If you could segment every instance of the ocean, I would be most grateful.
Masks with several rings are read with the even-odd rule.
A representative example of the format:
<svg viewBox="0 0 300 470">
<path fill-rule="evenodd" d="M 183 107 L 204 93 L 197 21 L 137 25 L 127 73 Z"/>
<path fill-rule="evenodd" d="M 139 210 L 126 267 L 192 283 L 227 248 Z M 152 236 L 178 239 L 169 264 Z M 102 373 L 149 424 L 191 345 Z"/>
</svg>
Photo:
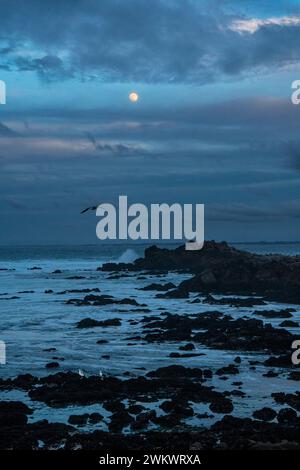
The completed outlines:
<svg viewBox="0 0 300 470">
<path fill-rule="evenodd" d="M 176 285 L 191 275 L 170 273 L 161 277 L 131 273 L 126 277 L 113 279 L 111 273 L 96 271 L 104 262 L 131 262 L 143 255 L 145 245 L 110 245 L 84 246 L 0 246 L 0 314 L 1 318 L 0 339 L 6 343 L 6 364 L 0 365 L 0 376 L 5 378 L 27 373 L 38 376 L 64 371 L 82 372 L 87 375 L 94 374 L 112 374 L 122 378 L 125 373 L 134 377 L 163 366 L 178 363 L 187 367 L 209 367 L 212 371 L 232 362 L 237 354 L 233 351 L 224 351 L 209 349 L 199 344 L 195 352 L 204 354 L 198 357 L 174 359 L 168 355 L 176 350 L 181 343 L 149 343 L 132 339 L 142 333 L 140 321 L 146 315 L 159 315 L 162 310 L 183 315 L 216 310 L 215 305 L 193 304 L 183 299 L 156 299 L 157 292 L 138 290 L 152 282 L 172 282 Z M 248 416 L 252 410 L 265 406 L 277 407 L 270 397 L 271 393 L 280 390 L 295 392 L 298 384 L 281 375 L 271 380 L 263 376 L 264 367 L 259 365 L 252 371 L 241 371 L 238 380 L 242 381 L 248 397 L 246 401 L 240 397 L 233 397 L 236 416 Z M 97 288 L 103 294 L 108 294 L 118 299 L 131 298 L 146 306 L 150 313 L 143 313 L 128 305 L 84 306 L 67 305 L 66 300 L 73 298 L 83 298 L 85 294 L 68 293 L 64 291 Z M 0 392 L 0 399 L 19 399 L 35 409 L 30 421 L 45 418 L 51 421 L 65 422 L 71 410 L 51 409 L 40 403 L 32 404 L 25 392 L 15 390 Z M 258 253 L 300 254 L 300 244 L 262 244 L 237 244 L 237 248 Z M 123 322 L 117 327 L 78 329 L 75 324 L 86 317 L 102 320 L 118 318 Z M 217 310 L 237 318 L 252 314 L 253 308 L 239 308 L 222 305 Z M 296 307 L 295 320 L 300 320 L 299 306 L 294 306 L 269 302 L 268 306 L 259 306 L 255 310 L 264 309 Z M 266 359 L 264 355 L 253 353 L 238 353 L 243 361 Z M 106 414 L 101 405 L 89 407 L 71 407 L 73 412 L 99 411 Z M 221 390 L 229 390 L 233 388 L 231 384 L 214 377 L 213 384 Z M 51 370 L 46 368 L 47 363 L 59 362 L 59 368 Z M 207 405 L 195 405 L 199 412 L 205 412 Z M 280 319 L 269 320 L 274 326 L 278 326 Z M 300 328 L 293 328 L 293 333 L 300 333 Z M 98 345 L 97 340 L 106 340 L 104 344 Z"/>
</svg>

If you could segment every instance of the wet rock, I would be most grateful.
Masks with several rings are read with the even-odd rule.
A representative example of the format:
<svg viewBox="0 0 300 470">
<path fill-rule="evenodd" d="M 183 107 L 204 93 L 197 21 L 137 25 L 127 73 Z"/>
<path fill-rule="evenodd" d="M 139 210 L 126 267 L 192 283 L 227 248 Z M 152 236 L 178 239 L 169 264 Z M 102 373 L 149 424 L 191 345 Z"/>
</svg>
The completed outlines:
<svg viewBox="0 0 300 470">
<path fill-rule="evenodd" d="M 206 355 L 203 353 L 188 353 L 182 354 L 175 352 L 171 353 L 169 355 L 170 358 L 185 358 L 198 357 Z"/>
<path fill-rule="evenodd" d="M 136 416 L 136 417 L 135 421 L 131 423 L 131 429 L 134 430 L 140 430 L 146 428 L 151 420 L 155 420 L 156 418 L 156 412 L 153 410 L 150 411 L 142 412 Z"/>
<path fill-rule="evenodd" d="M 230 391 L 226 391 L 224 392 L 224 396 L 230 396 L 245 397 L 246 395 L 247 394 L 240 390 L 232 390 Z"/>
<path fill-rule="evenodd" d="M 177 365 L 170 365 L 172 366 L 163 367 L 151 372 L 147 373 L 147 377 L 185 377 L 202 378 L 203 374 L 202 370 L 197 368 L 187 368 L 183 366 Z"/>
<path fill-rule="evenodd" d="M 82 280 L 87 278 L 85 276 L 81 276 L 75 275 L 77 276 L 70 276 L 65 279 L 70 280 Z"/>
<path fill-rule="evenodd" d="M 88 422 L 91 424 L 96 424 L 102 421 L 104 417 L 99 413 L 98 412 L 94 412 L 89 415 Z"/>
<path fill-rule="evenodd" d="M 272 396 L 275 400 L 278 403 L 282 404 L 286 404 L 298 411 L 300 411 L 300 392 L 297 391 L 295 394 L 289 393 L 287 393 L 287 394 L 283 392 L 273 393 Z"/>
<path fill-rule="evenodd" d="M 183 346 L 181 346 L 180 345 L 179 350 L 186 351 L 190 351 L 195 349 L 195 347 L 193 343 L 188 343 Z"/>
<path fill-rule="evenodd" d="M 152 421 L 156 424 L 164 428 L 173 428 L 179 425 L 181 422 L 182 417 L 174 413 L 171 413 L 171 414 L 163 416 L 158 416 L 154 418 L 153 419 Z"/>
<path fill-rule="evenodd" d="M 48 369 L 58 368 L 59 367 L 59 363 L 54 361 L 54 362 L 47 363 L 45 367 Z"/>
<path fill-rule="evenodd" d="M 68 418 L 68 423 L 74 425 L 86 425 L 88 420 L 89 416 L 86 412 L 85 414 L 79 415 L 70 415 L 69 420 Z"/>
<path fill-rule="evenodd" d="M 263 374 L 264 377 L 271 378 L 277 377 L 280 375 L 274 371 L 268 371 L 267 373 Z"/>
<path fill-rule="evenodd" d="M 48 289 L 43 292 L 46 294 L 52 294 L 53 292 L 53 290 L 52 289 Z"/>
<path fill-rule="evenodd" d="M 277 421 L 281 424 L 288 425 L 293 425 L 297 423 L 298 419 L 296 411 L 291 408 L 282 408 L 278 413 L 277 417 Z"/>
<path fill-rule="evenodd" d="M 270 367 L 279 367 L 283 368 L 287 367 L 291 367 L 292 364 L 291 359 L 291 355 L 289 354 L 285 354 L 287 355 L 276 356 L 278 357 L 272 356 L 264 361 L 264 365 Z"/>
<path fill-rule="evenodd" d="M 289 381 L 290 380 L 299 381 L 300 379 L 300 371 L 295 371 L 291 372 L 288 376 Z"/>
<path fill-rule="evenodd" d="M 111 415 L 110 422 L 108 426 L 110 431 L 113 432 L 119 432 L 125 427 L 126 427 L 134 421 L 134 418 L 126 411 L 119 411 L 117 412 L 116 412 Z"/>
<path fill-rule="evenodd" d="M 100 345 L 109 343 L 109 341 L 104 339 L 100 339 L 102 340 L 98 340 L 96 344 L 99 344 Z"/>
<path fill-rule="evenodd" d="M 108 401 L 103 403 L 103 407 L 108 411 L 113 412 L 118 412 L 125 411 L 125 405 L 120 401 L 117 400 L 113 401 Z"/>
<path fill-rule="evenodd" d="M 265 305 L 266 303 L 263 299 L 257 298 L 240 298 L 226 297 L 218 299 L 213 297 L 212 295 L 208 295 L 203 301 L 203 303 L 214 305 L 227 305 L 237 307 L 252 307 L 256 305 Z"/>
<path fill-rule="evenodd" d="M 189 294 L 188 290 L 180 288 L 179 288 L 168 291 L 164 294 L 158 294 L 157 293 L 156 298 L 163 299 L 174 299 L 172 298 L 179 299 L 187 299 L 189 296 Z"/>
<path fill-rule="evenodd" d="M 86 328 L 101 327 L 120 326 L 121 324 L 121 320 L 117 318 L 105 320 L 103 321 L 99 321 L 89 318 L 85 318 L 77 323 L 76 327 L 81 329 Z"/>
<path fill-rule="evenodd" d="M 176 287 L 172 282 L 169 282 L 165 284 L 153 283 L 147 286 L 141 288 L 138 290 L 147 291 L 167 291 Z"/>
<path fill-rule="evenodd" d="M 286 308 L 288 309 L 283 309 L 278 311 L 274 310 L 261 310 L 263 311 L 256 310 L 253 312 L 255 316 L 256 315 L 261 316 L 265 318 L 273 319 L 280 318 L 290 318 L 293 316 L 291 312 L 295 312 L 295 309 L 291 308 Z"/>
<path fill-rule="evenodd" d="M 199 414 L 197 414 L 197 418 L 200 419 L 210 419 L 214 417 L 214 415 L 211 415 L 206 412 L 205 413 Z"/>
<path fill-rule="evenodd" d="M 264 407 L 263 409 L 257 410 L 253 412 L 253 417 L 256 419 L 263 421 L 272 421 L 277 415 L 276 410 L 275 412 L 272 408 Z"/>
<path fill-rule="evenodd" d="M 279 326 L 281 327 L 288 328 L 297 328 L 299 326 L 298 322 L 293 321 L 289 320 L 287 320 L 283 321 Z"/>
<path fill-rule="evenodd" d="M 145 410 L 144 406 L 137 404 L 133 404 L 129 406 L 127 411 L 131 414 L 137 415 L 141 413 Z"/>
<path fill-rule="evenodd" d="M 140 307 L 148 307 L 144 304 L 140 304 L 134 299 L 126 298 L 119 300 L 115 299 L 109 295 L 98 295 L 90 294 L 81 299 L 70 299 L 65 303 L 68 304 L 80 306 L 84 305 L 99 306 L 111 305 L 115 304 L 120 305 L 128 305 Z"/>
<path fill-rule="evenodd" d="M 227 398 L 220 398 L 217 400 L 212 402 L 209 407 L 210 409 L 213 413 L 224 414 L 230 414 L 233 410 L 234 408 L 231 400 Z"/>
<path fill-rule="evenodd" d="M 231 364 L 230 365 L 223 367 L 217 370 L 216 373 L 218 375 L 232 375 L 239 374 L 239 370 L 235 365 Z"/>
<path fill-rule="evenodd" d="M 169 401 L 164 401 L 159 407 L 166 413 L 172 413 L 176 415 L 179 419 L 184 418 L 192 417 L 194 414 L 193 408 L 191 407 L 187 401 L 174 399 Z"/>
<path fill-rule="evenodd" d="M 73 294 L 82 293 L 90 293 L 95 292 L 99 293 L 100 291 L 100 289 L 98 288 L 87 288 L 83 289 L 74 289 L 66 290 L 58 292 L 57 291 L 57 295 Z"/>
<path fill-rule="evenodd" d="M 206 332 L 194 334 L 193 339 L 202 343 L 211 348 L 219 349 L 236 350 L 256 351 L 285 352 L 289 350 L 294 338 L 292 334 L 286 330 L 275 328 L 269 324 L 264 325 L 261 320 L 251 319 L 239 319 L 232 321 L 225 318 L 217 324 L 211 326 Z"/>
<path fill-rule="evenodd" d="M 6 427 L 18 426 L 25 425 L 28 420 L 27 415 L 32 414 L 32 410 L 26 405 L 21 402 L 15 401 L 0 401 L 0 429 Z"/>
</svg>

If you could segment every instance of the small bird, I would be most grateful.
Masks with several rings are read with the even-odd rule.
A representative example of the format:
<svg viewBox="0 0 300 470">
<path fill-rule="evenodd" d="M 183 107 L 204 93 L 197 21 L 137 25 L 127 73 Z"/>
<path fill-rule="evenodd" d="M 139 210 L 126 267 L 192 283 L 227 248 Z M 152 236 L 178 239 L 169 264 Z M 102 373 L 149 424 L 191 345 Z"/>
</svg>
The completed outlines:
<svg viewBox="0 0 300 470">
<path fill-rule="evenodd" d="M 85 376 L 84 372 L 80 369 L 79 368 L 78 373 L 81 378 L 85 377 Z"/>
<path fill-rule="evenodd" d="M 97 206 L 92 206 L 90 207 L 89 207 L 81 211 L 81 215 L 82 214 L 90 210 L 96 210 L 97 208 Z"/>
<path fill-rule="evenodd" d="M 100 377 L 102 381 L 104 377 L 102 372 L 100 369 L 99 374 Z"/>
</svg>

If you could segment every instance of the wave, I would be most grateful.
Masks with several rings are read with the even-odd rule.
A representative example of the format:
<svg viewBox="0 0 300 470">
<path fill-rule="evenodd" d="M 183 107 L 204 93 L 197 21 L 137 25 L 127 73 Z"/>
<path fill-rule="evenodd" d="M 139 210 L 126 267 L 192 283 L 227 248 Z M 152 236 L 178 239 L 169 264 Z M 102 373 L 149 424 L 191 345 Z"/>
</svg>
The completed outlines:
<svg viewBox="0 0 300 470">
<path fill-rule="evenodd" d="M 133 263 L 137 258 L 138 260 L 139 256 L 134 249 L 126 249 L 118 259 L 117 262 L 120 263 Z"/>
</svg>

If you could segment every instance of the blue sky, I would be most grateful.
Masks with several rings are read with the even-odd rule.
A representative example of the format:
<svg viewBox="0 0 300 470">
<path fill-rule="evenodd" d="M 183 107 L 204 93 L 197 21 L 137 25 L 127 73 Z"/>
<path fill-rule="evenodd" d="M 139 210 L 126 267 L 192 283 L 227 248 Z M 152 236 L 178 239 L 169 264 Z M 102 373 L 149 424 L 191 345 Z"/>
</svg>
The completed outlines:
<svg viewBox="0 0 300 470">
<path fill-rule="evenodd" d="M 204 203 L 206 207 L 206 238 L 234 240 L 298 240 L 300 225 L 300 147 L 299 134 L 300 108 L 291 104 L 291 82 L 300 78 L 300 1 L 275 1 L 127 0 L 93 0 L 11 1 L 1 0 L 0 77 L 7 84 L 7 104 L 0 108 L 0 243 L 96 243 L 94 214 L 79 216 L 81 208 L 100 202 L 116 202 L 119 194 L 127 194 L 130 202 L 153 203 L 157 202 Z M 140 100 L 133 105 L 127 97 L 132 90 L 139 92 Z"/>
</svg>

